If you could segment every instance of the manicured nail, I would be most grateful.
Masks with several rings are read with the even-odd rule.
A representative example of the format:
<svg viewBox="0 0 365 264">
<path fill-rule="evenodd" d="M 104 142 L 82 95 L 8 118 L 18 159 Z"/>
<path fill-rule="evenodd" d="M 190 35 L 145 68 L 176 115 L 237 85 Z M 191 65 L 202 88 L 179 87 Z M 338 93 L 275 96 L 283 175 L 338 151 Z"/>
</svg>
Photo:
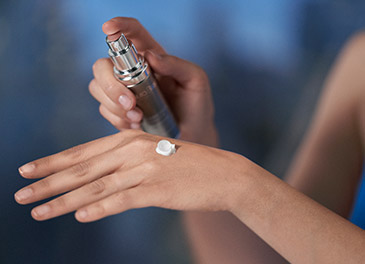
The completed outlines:
<svg viewBox="0 0 365 264">
<path fill-rule="evenodd" d="M 130 109 L 132 105 L 132 101 L 125 95 L 121 95 L 118 100 L 121 105 L 122 105 L 125 110 L 129 110 Z"/>
<path fill-rule="evenodd" d="M 21 175 L 30 173 L 34 171 L 35 167 L 35 165 L 31 163 L 29 163 L 24 165 L 18 169 L 20 174 L 21 174 Z"/>
<path fill-rule="evenodd" d="M 132 128 L 130 129 L 140 129 L 140 124 L 138 123 L 131 123 L 130 127 Z"/>
<path fill-rule="evenodd" d="M 77 213 L 77 214 L 80 219 L 83 219 L 87 217 L 88 215 L 87 210 L 83 210 L 85 209 L 82 210 Z"/>
<path fill-rule="evenodd" d="M 48 205 L 42 205 L 42 206 L 35 208 L 34 211 L 35 216 L 41 216 L 47 214 L 49 211 L 50 213 L 50 206 Z"/>
<path fill-rule="evenodd" d="M 135 110 L 130 110 L 132 111 L 128 111 L 126 115 L 132 122 L 138 122 L 140 121 L 142 117 L 141 113 Z"/>
<path fill-rule="evenodd" d="M 33 195 L 33 190 L 29 188 L 24 189 L 19 191 L 15 194 L 15 198 L 17 201 L 21 201 L 29 198 Z"/>
</svg>

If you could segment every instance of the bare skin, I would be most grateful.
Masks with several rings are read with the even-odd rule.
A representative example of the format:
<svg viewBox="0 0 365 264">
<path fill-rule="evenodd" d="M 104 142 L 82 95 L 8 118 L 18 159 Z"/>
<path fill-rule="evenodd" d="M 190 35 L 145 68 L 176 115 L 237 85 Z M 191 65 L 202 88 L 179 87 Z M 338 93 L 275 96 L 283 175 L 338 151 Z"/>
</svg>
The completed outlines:
<svg viewBox="0 0 365 264">
<path fill-rule="evenodd" d="M 195 144 L 184 141 L 169 139 L 179 147 L 176 153 L 166 158 L 153 151 L 160 138 L 137 130 L 127 130 L 27 164 L 19 169 L 24 178 L 44 178 L 16 192 L 15 199 L 22 204 L 27 204 L 63 193 L 67 193 L 31 210 L 35 220 L 45 220 L 74 211 L 76 219 L 81 222 L 89 222 L 133 208 L 152 206 L 188 211 L 209 211 L 213 213 L 191 213 L 186 217 L 193 244 L 197 250 L 196 259 L 201 263 L 243 263 L 270 263 L 283 261 L 280 255 L 290 262 L 297 263 L 361 263 L 365 261 L 365 232 L 344 218 L 350 211 L 364 158 L 365 116 L 365 82 L 363 73 L 365 69 L 365 37 L 360 35 L 352 40 L 345 49 L 328 81 L 312 126 L 288 175 L 287 184 L 241 155 L 202 145 L 218 146 L 213 120 L 213 109 L 208 81 L 205 74 L 198 66 L 166 54 L 138 22 L 128 18 L 117 18 L 103 25 L 104 32 L 114 38 L 122 30 L 145 55 L 152 67 L 159 76 L 162 88 L 172 106 L 182 131 L 182 139 L 200 143 Z M 90 91 L 100 103 L 103 116 L 120 129 L 138 127 L 138 121 L 133 122 L 127 115 L 127 111 L 135 110 L 135 100 L 126 88 L 112 78 L 110 61 L 101 60 L 94 65 L 94 79 L 90 85 Z M 131 103 L 127 109 L 118 102 L 120 95 L 130 96 Z M 229 238 L 242 244 L 242 250 L 224 244 Z M 246 233 L 255 243 L 244 243 Z M 249 252 L 250 244 L 252 254 L 242 256 L 242 252 Z M 257 236 L 264 240 L 270 247 L 259 240 Z M 259 252 L 253 252 L 256 246 L 260 248 Z M 201 245 L 204 240 L 209 246 Z M 266 257 L 258 258 L 259 253 Z M 246 226 L 256 234 L 250 233 Z M 237 229 L 238 223 L 244 224 Z M 329 187 L 331 192 L 324 192 Z M 176 85 L 169 89 L 171 83 Z"/>
</svg>

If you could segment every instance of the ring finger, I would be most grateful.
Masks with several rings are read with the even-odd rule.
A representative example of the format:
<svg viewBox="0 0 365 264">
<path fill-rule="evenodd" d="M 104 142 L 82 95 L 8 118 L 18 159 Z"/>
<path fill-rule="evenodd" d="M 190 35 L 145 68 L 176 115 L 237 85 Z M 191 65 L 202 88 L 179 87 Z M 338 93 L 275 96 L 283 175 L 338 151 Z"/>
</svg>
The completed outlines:
<svg viewBox="0 0 365 264">
<path fill-rule="evenodd" d="M 56 217 L 76 210 L 82 207 L 95 202 L 109 196 L 118 191 L 121 191 L 137 185 L 142 181 L 140 175 L 131 175 L 134 177 L 130 177 L 124 173 L 126 175 L 121 175 L 121 172 L 116 172 L 89 183 L 77 189 L 32 209 L 31 215 L 37 220 L 44 220 Z"/>
</svg>

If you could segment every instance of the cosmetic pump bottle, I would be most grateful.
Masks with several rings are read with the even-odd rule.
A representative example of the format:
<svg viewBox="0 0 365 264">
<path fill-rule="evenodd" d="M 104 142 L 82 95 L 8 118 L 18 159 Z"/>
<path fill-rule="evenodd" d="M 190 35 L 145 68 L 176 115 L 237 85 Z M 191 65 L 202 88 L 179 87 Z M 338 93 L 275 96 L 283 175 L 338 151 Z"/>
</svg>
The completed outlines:
<svg viewBox="0 0 365 264">
<path fill-rule="evenodd" d="M 108 53 L 114 65 L 114 76 L 123 84 L 135 94 L 137 106 L 143 111 L 143 119 L 141 123 L 141 127 L 145 132 L 166 137 L 177 138 L 180 136 L 180 132 L 172 114 L 161 93 L 153 73 L 150 67 L 143 56 L 139 54 L 133 44 L 122 33 L 120 38 L 114 41 L 110 41 L 107 36 L 106 41 L 109 48 Z"/>
</svg>

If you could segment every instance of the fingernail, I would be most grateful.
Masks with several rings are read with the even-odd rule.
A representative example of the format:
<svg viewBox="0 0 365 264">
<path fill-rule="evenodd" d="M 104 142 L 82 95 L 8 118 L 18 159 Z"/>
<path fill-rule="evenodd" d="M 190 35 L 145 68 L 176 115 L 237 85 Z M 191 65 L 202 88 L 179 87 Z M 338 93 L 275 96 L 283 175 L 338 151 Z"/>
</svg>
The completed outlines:
<svg viewBox="0 0 365 264">
<path fill-rule="evenodd" d="M 135 110 L 130 110 L 132 111 L 128 111 L 126 115 L 132 122 L 139 122 L 141 119 L 142 117 L 140 112 L 139 114 L 139 112 Z"/>
<path fill-rule="evenodd" d="M 35 216 L 40 216 L 44 215 L 49 212 L 50 212 L 50 206 L 48 205 L 42 205 L 42 206 L 35 208 L 33 212 L 34 212 Z"/>
<path fill-rule="evenodd" d="M 21 167 L 18 169 L 20 174 L 21 174 L 21 175 L 30 173 L 34 171 L 35 167 L 35 165 L 30 163 L 28 164 L 26 164 Z"/>
<path fill-rule="evenodd" d="M 77 214 L 80 219 L 83 219 L 87 217 L 88 215 L 87 211 L 86 210 L 82 210 L 77 213 Z"/>
<path fill-rule="evenodd" d="M 125 110 L 129 110 L 130 109 L 132 105 L 132 101 L 125 95 L 121 95 L 118 100 L 121 105 L 122 105 Z"/>
<path fill-rule="evenodd" d="M 33 195 L 33 190 L 29 188 L 24 189 L 19 191 L 15 194 L 15 198 L 17 201 L 21 201 L 29 198 Z"/>
<path fill-rule="evenodd" d="M 130 127 L 133 129 L 140 129 L 140 124 L 138 123 L 131 123 Z"/>
</svg>

